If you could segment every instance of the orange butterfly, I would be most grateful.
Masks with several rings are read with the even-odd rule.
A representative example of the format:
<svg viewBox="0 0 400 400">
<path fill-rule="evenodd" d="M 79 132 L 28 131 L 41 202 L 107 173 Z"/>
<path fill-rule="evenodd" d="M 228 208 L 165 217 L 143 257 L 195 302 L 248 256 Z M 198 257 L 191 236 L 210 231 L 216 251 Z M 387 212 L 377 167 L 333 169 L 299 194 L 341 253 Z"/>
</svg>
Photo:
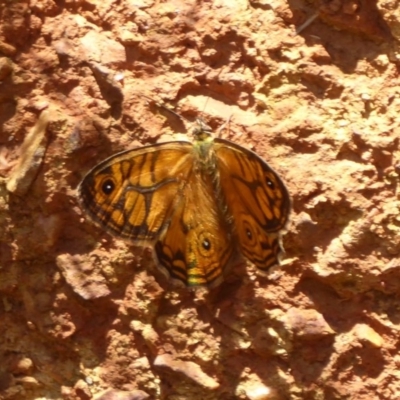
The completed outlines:
<svg viewBox="0 0 400 400">
<path fill-rule="evenodd" d="M 202 124 L 194 133 L 194 142 L 176 141 L 152 145 L 115 154 L 94 167 L 85 177 L 79 187 L 79 198 L 83 208 L 93 221 L 114 236 L 129 240 L 138 246 L 153 246 L 157 264 L 173 281 L 188 286 L 217 286 L 231 266 L 243 260 L 243 256 L 253 263 L 259 270 L 264 271 L 279 263 L 281 248 L 280 231 L 285 227 L 290 211 L 290 196 L 284 184 L 276 172 L 255 153 L 229 141 L 212 137 L 211 129 Z"/>
</svg>

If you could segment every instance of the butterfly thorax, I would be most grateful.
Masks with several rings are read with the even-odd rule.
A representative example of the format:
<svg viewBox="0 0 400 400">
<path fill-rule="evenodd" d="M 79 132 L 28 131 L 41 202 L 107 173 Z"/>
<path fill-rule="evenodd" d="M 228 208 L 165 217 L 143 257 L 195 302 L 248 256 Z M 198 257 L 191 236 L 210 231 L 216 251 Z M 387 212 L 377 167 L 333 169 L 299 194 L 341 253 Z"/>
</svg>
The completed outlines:
<svg viewBox="0 0 400 400">
<path fill-rule="evenodd" d="M 194 167 L 195 173 L 201 176 L 203 180 L 207 181 L 211 181 L 216 191 L 218 191 L 219 183 L 219 175 L 217 167 L 217 158 L 214 147 L 214 142 L 212 137 L 209 137 L 204 140 L 195 140 L 193 144 L 194 157 L 195 161 Z"/>
<path fill-rule="evenodd" d="M 194 148 L 196 163 L 196 170 L 202 174 L 204 173 L 209 176 L 215 177 L 216 173 L 216 157 L 214 149 L 214 141 L 212 132 L 211 128 L 207 125 L 200 119 L 197 119 L 197 125 L 193 132 L 194 142 L 193 144 Z"/>
</svg>

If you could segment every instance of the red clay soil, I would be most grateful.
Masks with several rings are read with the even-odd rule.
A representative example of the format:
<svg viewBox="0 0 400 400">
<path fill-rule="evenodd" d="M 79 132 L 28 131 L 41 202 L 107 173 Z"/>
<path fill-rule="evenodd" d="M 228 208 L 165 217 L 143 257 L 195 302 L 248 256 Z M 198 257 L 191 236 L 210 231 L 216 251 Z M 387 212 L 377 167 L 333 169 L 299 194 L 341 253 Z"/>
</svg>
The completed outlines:
<svg viewBox="0 0 400 400">
<path fill-rule="evenodd" d="M 400 398 L 400 199 L 399 188 L 400 162 L 400 8 L 398 0 L 288 0 L 104 0 L 2 0 L 0 4 L 0 325 L 0 400 L 50 399 L 111 400 L 153 399 L 393 400 Z M 96 164 L 116 152 L 166 140 L 191 137 L 191 131 L 178 118 L 153 104 L 145 95 L 168 106 L 190 121 L 203 118 L 215 131 L 231 118 L 219 135 L 257 152 L 281 175 L 291 195 L 293 208 L 283 241 L 286 253 L 281 267 L 267 277 L 259 276 L 251 264 L 236 267 L 223 284 L 209 292 L 174 289 L 159 273 L 151 257 L 152 249 L 141 250 L 113 237 L 89 222 L 77 199 L 77 188 L 84 175 Z M 313 21 L 296 35 L 295 31 L 314 16 Z"/>
</svg>

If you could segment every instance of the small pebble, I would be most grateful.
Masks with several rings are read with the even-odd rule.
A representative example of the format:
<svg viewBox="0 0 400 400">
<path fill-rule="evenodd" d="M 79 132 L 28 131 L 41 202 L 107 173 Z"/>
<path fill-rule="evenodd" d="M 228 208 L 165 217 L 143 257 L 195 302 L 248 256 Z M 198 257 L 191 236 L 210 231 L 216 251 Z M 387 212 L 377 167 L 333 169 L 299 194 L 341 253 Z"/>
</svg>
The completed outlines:
<svg viewBox="0 0 400 400">
<path fill-rule="evenodd" d="M 154 361 L 154 366 L 169 369 L 175 372 L 181 373 L 190 379 L 202 386 L 209 389 L 216 389 L 219 387 L 219 383 L 215 380 L 203 372 L 199 365 L 195 364 L 194 362 L 177 360 L 173 358 L 170 354 L 164 354 L 156 357 Z"/>
</svg>

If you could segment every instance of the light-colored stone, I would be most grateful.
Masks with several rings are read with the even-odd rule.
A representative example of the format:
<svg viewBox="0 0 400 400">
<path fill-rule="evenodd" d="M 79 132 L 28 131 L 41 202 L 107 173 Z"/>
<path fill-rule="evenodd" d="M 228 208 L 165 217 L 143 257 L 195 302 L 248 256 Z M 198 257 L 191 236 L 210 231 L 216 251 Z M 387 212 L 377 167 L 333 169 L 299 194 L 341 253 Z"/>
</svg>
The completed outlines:
<svg viewBox="0 0 400 400">
<path fill-rule="evenodd" d="M 384 345 L 384 340 L 381 335 L 378 334 L 374 329 L 367 325 L 362 323 L 358 324 L 357 323 L 353 329 L 353 331 L 356 337 L 360 342 L 368 344 L 376 348 L 380 348 Z"/>
<path fill-rule="evenodd" d="M 114 389 L 109 389 L 105 391 L 100 393 L 93 398 L 93 400 L 142 400 L 149 399 L 150 397 L 147 393 L 141 390 L 136 390 L 126 391 Z"/>
<path fill-rule="evenodd" d="M 111 39 L 103 32 L 99 32 L 92 30 L 83 37 L 80 40 L 87 61 L 91 61 L 98 62 L 104 65 L 120 64 L 126 62 L 126 55 L 124 46 L 122 44 Z"/>
<path fill-rule="evenodd" d="M 283 319 L 284 325 L 288 331 L 292 332 L 295 337 L 300 337 L 306 339 L 315 339 L 321 337 L 332 335 L 335 333 L 325 320 L 322 314 L 313 309 L 305 310 L 292 307 L 288 310 Z"/>
<path fill-rule="evenodd" d="M 216 389 L 220 386 L 218 382 L 203 372 L 199 365 L 193 362 L 189 361 L 185 361 L 174 359 L 173 355 L 167 354 L 163 354 L 156 357 L 154 361 L 154 366 L 156 367 L 168 369 L 175 372 L 179 373 L 194 381 L 200 385 L 204 387 L 212 390 Z"/>
<path fill-rule="evenodd" d="M 109 295 L 110 291 L 107 285 L 107 282 L 103 275 L 91 264 L 90 260 L 86 260 L 79 255 L 61 254 L 56 258 L 56 263 L 65 279 L 72 289 L 76 293 L 86 300 L 104 297 Z"/>
</svg>

